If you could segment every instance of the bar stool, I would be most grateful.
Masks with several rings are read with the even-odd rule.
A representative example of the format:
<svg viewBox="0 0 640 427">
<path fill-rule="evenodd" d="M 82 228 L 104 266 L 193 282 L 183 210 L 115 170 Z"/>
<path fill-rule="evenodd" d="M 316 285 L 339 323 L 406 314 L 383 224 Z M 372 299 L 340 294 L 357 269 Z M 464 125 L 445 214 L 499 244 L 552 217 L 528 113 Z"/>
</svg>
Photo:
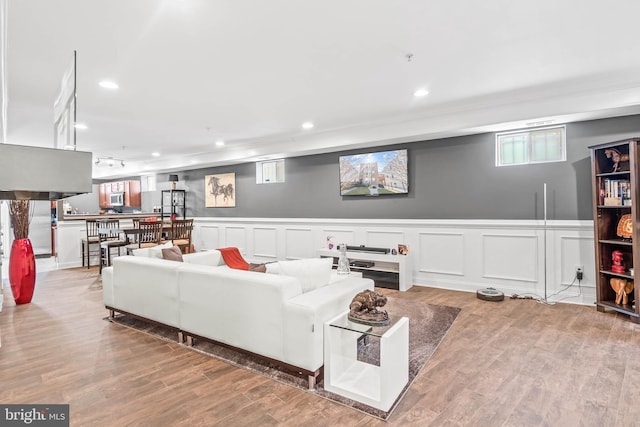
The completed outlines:
<svg viewBox="0 0 640 427">
<path fill-rule="evenodd" d="M 99 232 L 100 240 L 100 273 L 102 270 L 103 266 L 111 266 L 112 250 L 114 248 L 118 250 L 117 255 L 120 256 L 120 248 L 124 247 L 127 243 L 125 239 L 121 237 L 121 230 L 119 226 L 119 220 L 115 219 L 100 222 Z"/>
<path fill-rule="evenodd" d="M 99 225 L 97 219 L 88 219 L 85 221 L 86 225 L 86 237 L 82 239 L 82 266 L 84 266 L 86 261 L 87 268 L 90 268 L 90 261 L 91 255 L 99 255 L 99 250 L 100 236 L 98 231 Z M 96 245 L 95 251 L 91 252 L 91 245 Z"/>
</svg>

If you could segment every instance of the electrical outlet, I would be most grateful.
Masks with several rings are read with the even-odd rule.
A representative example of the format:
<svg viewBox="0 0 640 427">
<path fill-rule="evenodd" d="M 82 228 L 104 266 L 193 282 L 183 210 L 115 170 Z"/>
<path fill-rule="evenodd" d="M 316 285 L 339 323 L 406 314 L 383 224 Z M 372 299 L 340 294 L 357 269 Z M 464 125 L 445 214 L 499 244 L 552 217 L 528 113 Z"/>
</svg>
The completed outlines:
<svg viewBox="0 0 640 427">
<path fill-rule="evenodd" d="M 583 279 L 584 271 L 584 266 L 582 265 L 577 265 L 576 268 L 576 276 L 577 280 L 581 280 Z"/>
</svg>

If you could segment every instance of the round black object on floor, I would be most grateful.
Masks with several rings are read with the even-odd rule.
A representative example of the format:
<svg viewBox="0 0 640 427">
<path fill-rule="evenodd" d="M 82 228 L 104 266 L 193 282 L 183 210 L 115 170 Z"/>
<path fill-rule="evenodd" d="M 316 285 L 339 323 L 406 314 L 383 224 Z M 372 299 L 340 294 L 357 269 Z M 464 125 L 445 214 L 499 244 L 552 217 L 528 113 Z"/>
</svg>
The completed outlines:
<svg viewBox="0 0 640 427">
<path fill-rule="evenodd" d="M 500 291 L 490 287 L 485 289 L 481 289 L 476 292 L 477 298 L 482 300 L 489 301 L 504 301 L 504 293 Z"/>
</svg>

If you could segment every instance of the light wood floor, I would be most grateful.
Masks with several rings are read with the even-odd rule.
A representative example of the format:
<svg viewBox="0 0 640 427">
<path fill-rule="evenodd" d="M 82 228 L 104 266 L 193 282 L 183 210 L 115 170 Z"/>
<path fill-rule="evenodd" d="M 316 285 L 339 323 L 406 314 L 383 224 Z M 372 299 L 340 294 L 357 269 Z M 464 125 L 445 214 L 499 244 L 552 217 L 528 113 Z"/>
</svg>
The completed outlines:
<svg viewBox="0 0 640 427">
<path fill-rule="evenodd" d="M 381 426 L 385 423 L 351 409 L 182 348 L 103 321 L 107 313 L 102 306 L 102 289 L 97 269 L 69 269 L 39 274 L 33 303 L 15 307 L 9 290 L 5 288 L 5 306 L 0 315 L 0 403 L 70 403 L 73 426 L 209 426 Z M 438 350 L 418 377 L 386 425 L 401 426 L 640 426 L 640 326 L 627 321 L 624 316 L 597 312 L 595 308 L 563 304 L 548 307 L 530 300 L 508 300 L 498 303 L 476 300 L 475 294 L 416 287 L 405 293 L 384 291 L 396 297 L 459 307 L 463 310 Z"/>
</svg>

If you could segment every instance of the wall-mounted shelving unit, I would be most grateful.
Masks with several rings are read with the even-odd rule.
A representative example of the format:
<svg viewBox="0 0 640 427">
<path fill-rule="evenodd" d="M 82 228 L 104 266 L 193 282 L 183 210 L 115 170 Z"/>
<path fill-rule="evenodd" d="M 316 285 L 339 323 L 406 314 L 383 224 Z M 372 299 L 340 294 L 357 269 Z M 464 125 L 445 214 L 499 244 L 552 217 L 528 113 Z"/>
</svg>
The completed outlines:
<svg viewBox="0 0 640 427">
<path fill-rule="evenodd" d="M 186 219 L 186 190 L 161 190 L 161 218 L 171 218 L 174 214 L 177 219 L 181 218 Z"/>
<path fill-rule="evenodd" d="M 640 209 L 636 206 L 640 201 L 638 161 L 640 138 L 631 139 L 591 146 L 594 222 L 596 281 L 596 302 L 598 311 L 604 312 L 608 309 L 628 315 L 633 322 L 640 323 L 640 307 L 636 301 L 640 284 L 634 266 L 639 265 L 640 253 L 635 248 L 640 240 Z M 613 286 L 626 284 L 627 291 L 616 292 Z"/>
</svg>

